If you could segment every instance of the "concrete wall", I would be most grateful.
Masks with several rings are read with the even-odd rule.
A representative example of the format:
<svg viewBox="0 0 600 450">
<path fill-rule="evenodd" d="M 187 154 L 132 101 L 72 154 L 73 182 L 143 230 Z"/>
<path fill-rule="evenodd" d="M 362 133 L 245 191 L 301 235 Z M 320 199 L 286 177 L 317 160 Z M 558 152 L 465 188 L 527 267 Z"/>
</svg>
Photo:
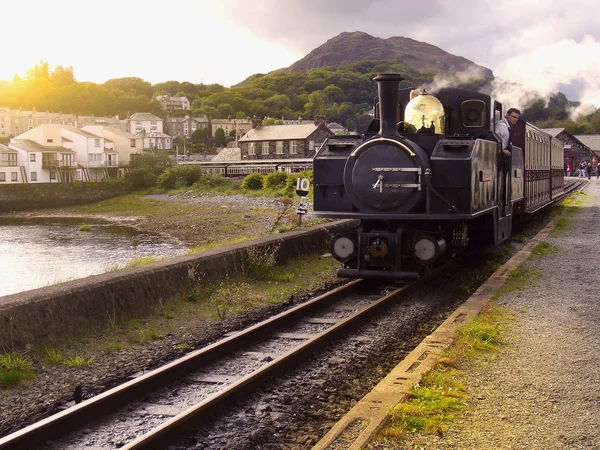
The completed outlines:
<svg viewBox="0 0 600 450">
<path fill-rule="evenodd" d="M 14 211 L 18 211 L 77 205 L 89 203 L 124 194 L 129 190 L 124 182 L 106 183 L 89 183 L 77 182 L 75 183 L 56 183 L 0 184 L 0 213 Z"/>
<path fill-rule="evenodd" d="M 103 328 L 113 321 L 147 314 L 154 308 L 186 293 L 201 280 L 203 284 L 213 282 L 224 277 L 240 274 L 243 269 L 243 258 L 251 248 L 279 245 L 278 260 L 282 262 L 289 258 L 312 253 L 327 251 L 331 236 L 340 231 L 356 226 L 356 221 L 340 221 L 334 223 L 319 225 L 303 231 L 295 231 L 204 252 L 198 254 L 182 256 L 137 267 L 129 268 L 2 297 L 0 301 L 0 347 L 18 349 L 33 345 L 57 343 L 68 337 L 77 335 L 84 331 Z"/>
</svg>

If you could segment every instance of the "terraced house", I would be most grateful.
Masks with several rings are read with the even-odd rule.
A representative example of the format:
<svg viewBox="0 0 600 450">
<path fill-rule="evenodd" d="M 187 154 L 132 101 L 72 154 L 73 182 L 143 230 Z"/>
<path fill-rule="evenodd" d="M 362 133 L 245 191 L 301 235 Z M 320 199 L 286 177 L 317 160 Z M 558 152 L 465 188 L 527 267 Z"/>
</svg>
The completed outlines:
<svg viewBox="0 0 600 450">
<path fill-rule="evenodd" d="M 262 126 L 251 130 L 239 140 L 241 151 L 241 158 L 246 160 L 255 159 L 304 158 L 310 158 L 314 156 L 315 152 L 325 139 L 333 134 L 324 123 L 312 124 L 278 125 Z"/>
<path fill-rule="evenodd" d="M 114 143 L 104 138 L 73 127 L 55 124 L 45 124 L 34 128 L 11 139 L 7 148 L 16 152 L 16 163 L 20 177 L 19 182 L 32 183 L 71 182 L 78 180 L 85 181 L 100 181 L 105 178 L 117 176 L 119 165 L 118 154 L 114 149 Z"/>
</svg>

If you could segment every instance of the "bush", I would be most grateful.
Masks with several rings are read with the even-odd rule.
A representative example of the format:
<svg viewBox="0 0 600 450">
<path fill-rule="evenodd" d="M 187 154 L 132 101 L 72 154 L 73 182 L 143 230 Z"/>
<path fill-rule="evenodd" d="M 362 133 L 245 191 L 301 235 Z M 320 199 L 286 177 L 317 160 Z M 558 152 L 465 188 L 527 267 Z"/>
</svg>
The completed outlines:
<svg viewBox="0 0 600 450">
<path fill-rule="evenodd" d="M 141 189 L 155 186 L 158 178 L 162 171 L 161 169 L 145 167 L 141 168 L 136 168 L 132 169 L 125 174 L 125 180 L 129 186 L 130 186 L 134 189 Z"/>
<path fill-rule="evenodd" d="M 178 166 L 173 166 L 166 169 L 157 180 L 157 186 L 161 189 L 167 190 L 180 188 L 181 187 L 188 187 L 193 185 L 199 181 L 202 176 L 201 168 L 193 165 L 180 165 Z"/>
<path fill-rule="evenodd" d="M 263 179 L 264 181 L 264 176 L 259 173 L 254 173 L 247 175 L 244 179 L 242 183 L 242 190 L 259 190 L 263 189 L 264 184 Z"/>
<path fill-rule="evenodd" d="M 288 176 L 286 172 L 276 171 L 277 172 L 272 172 L 267 175 L 265 179 L 265 183 L 264 187 L 267 189 L 275 189 L 280 188 L 286 186 Z"/>
<path fill-rule="evenodd" d="M 232 184 L 231 180 L 224 178 L 220 175 L 216 173 L 210 173 L 206 174 L 203 174 L 197 182 L 193 186 L 195 190 L 202 191 L 212 191 L 219 190 L 219 188 L 226 188 L 231 186 Z"/>
</svg>

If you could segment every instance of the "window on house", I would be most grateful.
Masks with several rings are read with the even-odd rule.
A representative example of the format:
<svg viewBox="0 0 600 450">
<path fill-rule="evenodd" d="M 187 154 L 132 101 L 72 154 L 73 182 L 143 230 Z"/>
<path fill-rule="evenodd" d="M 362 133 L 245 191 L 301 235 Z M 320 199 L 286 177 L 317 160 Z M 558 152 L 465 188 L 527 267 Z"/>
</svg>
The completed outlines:
<svg viewBox="0 0 600 450">
<path fill-rule="evenodd" d="M 248 155 L 255 155 L 255 143 L 253 142 L 252 141 L 249 145 Z"/>
<path fill-rule="evenodd" d="M 46 120 L 44 120 L 43 119 L 42 124 L 46 124 Z"/>
<path fill-rule="evenodd" d="M 283 141 L 277 141 L 276 144 L 276 154 L 283 154 Z"/>
<path fill-rule="evenodd" d="M 53 139 L 47 139 L 47 143 L 53 143 Z"/>
<path fill-rule="evenodd" d="M 30 180 L 33 181 L 37 181 L 37 172 L 31 172 L 30 175 Z"/>
<path fill-rule="evenodd" d="M 298 148 L 297 141 L 293 140 L 291 141 L 290 142 L 290 154 L 297 154 L 298 152 Z"/>
<path fill-rule="evenodd" d="M 31 119 L 30 118 L 28 122 L 30 126 L 31 125 L 33 124 L 33 120 Z"/>
<path fill-rule="evenodd" d="M 11 172 L 11 181 L 15 182 L 18 181 L 17 174 L 17 172 Z"/>
<path fill-rule="evenodd" d="M 100 147 L 100 139 L 98 138 L 99 139 L 95 139 L 95 147 Z"/>
<path fill-rule="evenodd" d="M 54 170 L 50 170 L 49 172 L 49 176 L 50 180 L 55 180 L 56 178 L 56 171 Z"/>
<path fill-rule="evenodd" d="M 0 172 L 0 182 L 5 182 L 6 180 L 6 176 L 4 172 Z"/>
<path fill-rule="evenodd" d="M 315 141 L 313 140 L 309 140 L 309 151 L 314 151 L 315 147 Z"/>
<path fill-rule="evenodd" d="M 268 155 L 269 153 L 269 142 L 262 142 L 262 154 L 264 155 Z"/>
<path fill-rule="evenodd" d="M 30 162 L 34 162 L 36 161 L 36 157 L 35 153 L 31 153 L 30 156 Z"/>
<path fill-rule="evenodd" d="M 130 139 L 130 147 L 135 147 L 136 145 L 135 139 Z"/>
</svg>

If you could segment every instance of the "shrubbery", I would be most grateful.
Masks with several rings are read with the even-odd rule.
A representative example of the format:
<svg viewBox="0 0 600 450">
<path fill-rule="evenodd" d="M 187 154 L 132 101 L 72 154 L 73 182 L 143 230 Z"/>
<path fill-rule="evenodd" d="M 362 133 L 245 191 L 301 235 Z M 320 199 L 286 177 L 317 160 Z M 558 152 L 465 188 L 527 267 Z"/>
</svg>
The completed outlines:
<svg viewBox="0 0 600 450">
<path fill-rule="evenodd" d="M 278 171 L 272 172 L 268 174 L 265 178 L 264 187 L 266 189 L 277 189 L 286 186 L 288 176 L 287 172 Z"/>
<path fill-rule="evenodd" d="M 157 180 L 162 171 L 163 170 L 160 168 L 140 167 L 138 168 L 134 168 L 125 173 L 125 179 L 128 184 L 135 190 L 147 188 L 156 186 Z"/>
<path fill-rule="evenodd" d="M 176 189 L 182 187 L 190 187 L 199 181 L 202 176 L 201 168 L 199 166 L 191 165 L 180 165 L 167 168 L 157 179 L 157 187 L 165 190 Z"/>
<path fill-rule="evenodd" d="M 244 191 L 249 190 L 254 190 L 254 191 L 263 189 L 264 183 L 264 178 L 265 178 L 262 174 L 258 173 L 254 173 L 247 175 L 244 179 L 242 183 L 242 188 Z"/>
</svg>

